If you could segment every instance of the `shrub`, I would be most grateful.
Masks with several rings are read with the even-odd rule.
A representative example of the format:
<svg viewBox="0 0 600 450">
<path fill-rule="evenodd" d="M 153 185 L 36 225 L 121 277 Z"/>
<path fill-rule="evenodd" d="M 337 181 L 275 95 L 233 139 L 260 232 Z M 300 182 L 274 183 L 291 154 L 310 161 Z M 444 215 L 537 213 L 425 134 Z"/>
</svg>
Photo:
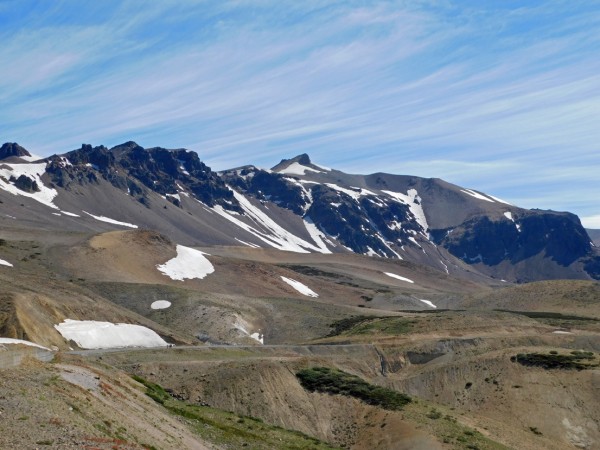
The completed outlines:
<svg viewBox="0 0 600 450">
<path fill-rule="evenodd" d="M 320 392 L 332 394 L 338 394 L 356 398 L 368 404 L 381 407 L 390 410 L 399 410 L 404 406 L 412 401 L 409 396 L 387 388 L 370 384 L 358 377 L 339 370 L 325 367 L 315 367 L 299 371 L 296 375 L 304 388 L 312 392 Z"/>
</svg>

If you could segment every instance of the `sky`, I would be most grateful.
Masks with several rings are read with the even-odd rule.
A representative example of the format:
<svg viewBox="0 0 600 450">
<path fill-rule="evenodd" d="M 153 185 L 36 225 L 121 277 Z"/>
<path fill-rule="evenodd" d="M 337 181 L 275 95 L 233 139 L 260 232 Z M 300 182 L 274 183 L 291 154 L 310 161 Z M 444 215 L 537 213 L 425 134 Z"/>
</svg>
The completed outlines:
<svg viewBox="0 0 600 450">
<path fill-rule="evenodd" d="M 574 1 L 450 0 L 345 1 L 287 0 L 83 1 L 0 0 L 0 142 L 18 142 L 33 153 L 45 156 L 78 148 L 84 143 L 111 146 L 132 140 L 145 147 L 189 148 L 216 171 L 248 164 L 271 168 L 282 159 L 308 152 L 314 162 L 351 173 L 385 172 L 439 178 L 502 198 L 520 207 L 570 211 L 579 215 L 586 228 L 600 227 L 600 0 Z"/>
</svg>

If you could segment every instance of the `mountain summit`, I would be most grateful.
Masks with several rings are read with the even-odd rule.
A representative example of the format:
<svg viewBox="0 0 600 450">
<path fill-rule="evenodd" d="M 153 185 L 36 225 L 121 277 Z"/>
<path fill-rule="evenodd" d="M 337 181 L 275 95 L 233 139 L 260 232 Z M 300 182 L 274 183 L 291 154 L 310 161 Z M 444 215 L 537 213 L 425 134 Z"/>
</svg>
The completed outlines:
<svg viewBox="0 0 600 450">
<path fill-rule="evenodd" d="M 16 143 L 4 143 L 0 149 L 0 161 L 11 157 L 31 157 L 32 155 L 23 147 Z"/>
</svg>

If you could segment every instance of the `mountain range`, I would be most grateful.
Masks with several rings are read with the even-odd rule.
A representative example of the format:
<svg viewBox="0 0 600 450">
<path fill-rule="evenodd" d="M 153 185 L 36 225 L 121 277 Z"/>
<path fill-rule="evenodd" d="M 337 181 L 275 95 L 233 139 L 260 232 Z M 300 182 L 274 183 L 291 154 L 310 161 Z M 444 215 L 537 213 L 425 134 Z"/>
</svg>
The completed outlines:
<svg viewBox="0 0 600 450">
<path fill-rule="evenodd" d="M 137 227 L 156 230 L 185 245 L 262 247 L 302 253 L 355 253 L 374 257 L 398 259 L 426 265 L 441 272 L 468 279 L 488 277 L 509 282 L 525 282 L 548 279 L 600 279 L 600 251 L 594 242 L 598 235 L 594 230 L 585 230 L 576 215 L 570 213 L 521 208 L 491 195 L 469 188 L 460 187 L 440 179 L 382 173 L 353 175 L 315 164 L 306 154 L 283 160 L 269 170 L 250 165 L 217 172 L 204 164 L 195 152 L 184 149 L 144 148 L 132 141 L 110 148 L 85 144 L 79 149 L 39 159 L 17 143 L 6 143 L 0 149 L 0 221 L 17 221 L 22 227 L 41 227 L 48 230 L 99 231 Z"/>
</svg>

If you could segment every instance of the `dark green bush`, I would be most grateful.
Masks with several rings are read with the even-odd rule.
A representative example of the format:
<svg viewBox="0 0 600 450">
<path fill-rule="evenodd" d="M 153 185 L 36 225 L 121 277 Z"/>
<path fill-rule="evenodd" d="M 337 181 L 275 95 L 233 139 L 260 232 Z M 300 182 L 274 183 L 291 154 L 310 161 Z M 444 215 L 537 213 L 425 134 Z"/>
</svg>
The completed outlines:
<svg viewBox="0 0 600 450">
<path fill-rule="evenodd" d="M 411 398 L 406 395 L 384 387 L 373 385 L 365 381 L 358 377 L 339 370 L 325 367 L 315 367 L 299 371 L 296 375 L 304 388 L 314 393 L 314 391 L 332 394 L 338 394 L 357 398 L 368 404 L 381 407 L 390 410 L 399 410 L 405 405 L 411 402 Z"/>
</svg>

